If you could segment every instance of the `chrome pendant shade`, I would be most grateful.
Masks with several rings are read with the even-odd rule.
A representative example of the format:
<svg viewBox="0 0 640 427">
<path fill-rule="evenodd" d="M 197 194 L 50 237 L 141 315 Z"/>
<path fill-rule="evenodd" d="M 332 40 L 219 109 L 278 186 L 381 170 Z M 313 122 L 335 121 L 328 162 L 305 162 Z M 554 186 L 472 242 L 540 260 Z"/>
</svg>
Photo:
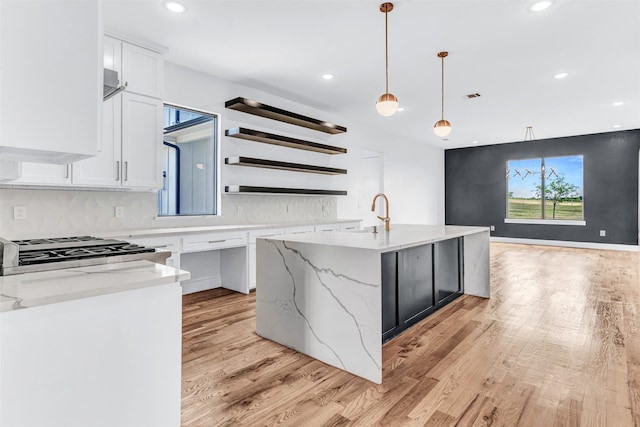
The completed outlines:
<svg viewBox="0 0 640 427">
<path fill-rule="evenodd" d="M 441 96 L 441 120 L 437 121 L 434 126 L 434 133 L 439 137 L 445 137 L 449 135 L 452 129 L 450 122 L 444 119 L 444 58 L 448 56 L 448 52 L 442 51 L 437 54 L 442 61 L 442 65 Z"/>
<path fill-rule="evenodd" d="M 391 116 L 396 113 L 399 104 L 397 97 L 390 93 L 388 89 L 388 13 L 393 10 L 393 4 L 388 2 L 387 2 L 380 5 L 380 11 L 385 14 L 385 62 L 386 66 L 385 71 L 386 78 L 385 79 L 385 93 L 380 96 L 376 104 L 376 109 L 379 114 L 383 116 Z"/>
</svg>

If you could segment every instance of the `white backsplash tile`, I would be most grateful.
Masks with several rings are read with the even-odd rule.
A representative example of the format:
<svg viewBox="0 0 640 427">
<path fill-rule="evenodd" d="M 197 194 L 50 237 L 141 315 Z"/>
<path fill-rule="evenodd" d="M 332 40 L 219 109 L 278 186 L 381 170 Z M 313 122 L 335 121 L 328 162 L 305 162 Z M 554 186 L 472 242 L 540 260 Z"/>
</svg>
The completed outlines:
<svg viewBox="0 0 640 427">
<path fill-rule="evenodd" d="M 97 191 L 34 189 L 0 189 L 0 237 L 11 239 L 79 235 L 113 231 L 173 227 L 282 222 L 314 220 L 331 220 L 337 218 L 337 201 L 335 196 L 319 197 L 298 196 L 236 195 L 222 195 L 222 216 L 174 217 L 157 218 L 157 200 L 155 192 Z M 25 206 L 27 210 L 27 220 L 13 220 L 13 206 Z M 115 206 L 123 206 L 126 215 L 122 218 L 115 218 Z M 243 214 L 237 214 L 239 205 Z"/>
</svg>

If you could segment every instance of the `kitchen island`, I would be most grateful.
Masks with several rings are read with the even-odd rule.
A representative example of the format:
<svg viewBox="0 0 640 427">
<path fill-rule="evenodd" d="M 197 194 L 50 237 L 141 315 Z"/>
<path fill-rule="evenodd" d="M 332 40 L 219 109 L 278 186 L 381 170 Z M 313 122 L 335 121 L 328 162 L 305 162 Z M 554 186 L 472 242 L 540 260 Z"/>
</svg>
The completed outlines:
<svg viewBox="0 0 640 427">
<path fill-rule="evenodd" d="M 394 225 L 389 232 L 373 233 L 369 231 L 311 233 L 257 239 L 256 330 L 257 334 L 376 383 L 382 381 L 382 343 L 396 335 L 464 293 L 489 298 L 489 229 L 484 227 L 406 225 Z"/>
<path fill-rule="evenodd" d="M 179 282 L 189 278 L 188 272 L 147 261 L 127 262 L 0 276 L 0 426 L 69 426 L 180 425 L 181 331 L 181 292 Z"/>
</svg>

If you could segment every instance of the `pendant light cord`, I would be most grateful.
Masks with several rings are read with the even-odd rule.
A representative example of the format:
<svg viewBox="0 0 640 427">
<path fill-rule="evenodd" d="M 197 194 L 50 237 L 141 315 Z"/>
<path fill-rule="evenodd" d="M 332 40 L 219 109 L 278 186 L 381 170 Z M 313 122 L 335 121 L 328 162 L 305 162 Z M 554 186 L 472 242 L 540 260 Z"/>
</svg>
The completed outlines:
<svg viewBox="0 0 640 427">
<path fill-rule="evenodd" d="M 441 59 L 442 60 L 441 65 L 441 119 L 444 120 L 444 56 L 442 56 Z"/>
<path fill-rule="evenodd" d="M 385 65 L 385 94 L 389 94 L 388 85 L 388 11 L 386 7 L 385 12 Z"/>
</svg>

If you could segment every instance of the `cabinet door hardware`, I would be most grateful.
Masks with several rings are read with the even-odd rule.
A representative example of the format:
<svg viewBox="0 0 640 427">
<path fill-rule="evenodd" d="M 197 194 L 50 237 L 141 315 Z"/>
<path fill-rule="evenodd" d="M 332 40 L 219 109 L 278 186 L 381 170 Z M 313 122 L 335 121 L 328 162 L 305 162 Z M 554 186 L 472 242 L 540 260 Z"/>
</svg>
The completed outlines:
<svg viewBox="0 0 640 427">
<path fill-rule="evenodd" d="M 127 86 L 128 86 L 128 82 L 125 82 L 124 84 L 113 91 L 109 93 L 105 96 L 103 98 L 103 102 L 126 90 Z"/>
<path fill-rule="evenodd" d="M 224 239 L 222 240 L 218 240 L 208 241 L 209 244 L 219 243 L 226 242 L 226 240 Z"/>
<path fill-rule="evenodd" d="M 125 161 L 124 164 L 124 181 L 128 181 L 128 161 Z"/>
</svg>

